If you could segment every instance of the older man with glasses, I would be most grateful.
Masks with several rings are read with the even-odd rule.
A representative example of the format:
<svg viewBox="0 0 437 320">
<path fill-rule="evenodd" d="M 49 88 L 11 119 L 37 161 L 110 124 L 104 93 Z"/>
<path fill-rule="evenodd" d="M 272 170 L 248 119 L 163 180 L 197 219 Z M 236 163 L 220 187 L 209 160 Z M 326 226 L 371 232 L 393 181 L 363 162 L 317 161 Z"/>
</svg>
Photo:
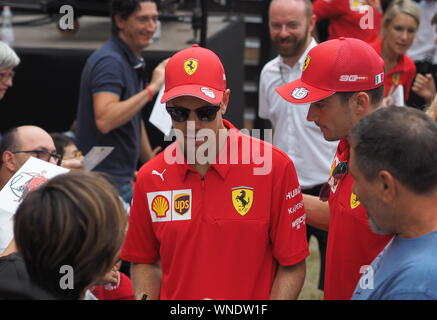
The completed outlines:
<svg viewBox="0 0 437 320">
<path fill-rule="evenodd" d="M 12 177 L 31 156 L 35 157 L 39 159 L 59 165 L 63 157 L 57 153 L 53 140 L 47 132 L 41 128 L 34 126 L 22 126 L 13 128 L 6 132 L 0 144 L 0 153 L 1 157 L 0 168 L 0 191 Z M 14 251 L 13 243 L 11 243 L 3 254 L 0 249 L 0 255 L 4 255 Z M 4 247 L 0 244 L 0 248 Z"/>
<path fill-rule="evenodd" d="M 175 54 L 168 63 L 165 74 L 165 91 L 162 99 L 171 117 L 177 140 L 163 152 L 143 166 L 138 175 L 133 200 L 127 237 L 121 255 L 122 259 L 133 262 L 131 273 L 136 298 L 167 299 L 296 299 L 302 287 L 305 275 L 305 259 L 309 253 L 306 239 L 305 218 L 301 193 L 293 163 L 286 154 L 269 144 L 241 133 L 230 122 L 222 119 L 229 105 L 230 91 L 226 86 L 226 78 L 222 63 L 212 51 L 195 45 Z M 258 172 L 259 165 L 245 147 L 256 145 L 271 157 L 267 160 L 271 166 L 266 172 Z M 208 154 L 205 159 L 200 159 L 203 151 Z M 238 155 L 238 159 L 229 159 L 233 155 Z"/>
</svg>

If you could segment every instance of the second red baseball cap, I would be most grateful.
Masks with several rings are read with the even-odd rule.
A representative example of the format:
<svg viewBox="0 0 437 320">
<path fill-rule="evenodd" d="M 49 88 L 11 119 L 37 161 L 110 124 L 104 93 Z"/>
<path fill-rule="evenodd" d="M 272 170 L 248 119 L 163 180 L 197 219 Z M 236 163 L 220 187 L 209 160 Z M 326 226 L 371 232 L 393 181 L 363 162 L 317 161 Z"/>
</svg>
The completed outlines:
<svg viewBox="0 0 437 320">
<path fill-rule="evenodd" d="M 204 100 L 213 104 L 219 104 L 222 100 L 224 91 L 226 90 L 226 79 L 223 66 L 218 56 L 210 50 L 196 45 L 180 51 L 173 55 L 168 62 L 165 72 L 165 90 L 160 103 L 164 103 L 174 98 L 181 96 L 193 96 Z"/>
<path fill-rule="evenodd" d="M 371 90 L 384 84 L 384 63 L 382 58 L 378 55 L 374 49 L 365 42 L 358 39 L 340 37 L 342 38 L 327 41 L 320 44 L 309 51 L 305 61 L 301 78 L 276 88 L 276 91 L 286 100 L 293 103 L 300 104 L 316 102 L 329 96 L 337 92 L 345 92 L 362 91 Z"/>
</svg>

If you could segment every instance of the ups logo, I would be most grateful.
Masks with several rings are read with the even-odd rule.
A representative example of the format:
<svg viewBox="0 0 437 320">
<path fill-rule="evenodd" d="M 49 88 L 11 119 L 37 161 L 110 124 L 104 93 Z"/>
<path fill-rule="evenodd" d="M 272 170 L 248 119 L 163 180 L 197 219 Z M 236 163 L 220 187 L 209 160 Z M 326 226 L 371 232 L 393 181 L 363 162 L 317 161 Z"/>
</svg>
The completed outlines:
<svg viewBox="0 0 437 320">
<path fill-rule="evenodd" d="M 174 211 L 180 215 L 184 215 L 190 208 L 190 195 L 188 194 L 178 194 L 180 195 L 176 195 L 174 199 Z"/>
</svg>

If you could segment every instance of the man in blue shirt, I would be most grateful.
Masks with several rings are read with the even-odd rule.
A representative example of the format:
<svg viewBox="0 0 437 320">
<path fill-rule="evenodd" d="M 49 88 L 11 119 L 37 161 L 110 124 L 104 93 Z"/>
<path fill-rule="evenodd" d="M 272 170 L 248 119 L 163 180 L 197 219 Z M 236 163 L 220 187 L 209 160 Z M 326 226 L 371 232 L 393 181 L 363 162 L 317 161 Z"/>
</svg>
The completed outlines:
<svg viewBox="0 0 437 320">
<path fill-rule="evenodd" d="M 112 38 L 89 57 L 82 73 L 77 118 L 77 145 L 82 152 L 86 153 L 94 146 L 113 146 L 114 150 L 108 157 L 97 166 L 94 170 L 108 173 L 112 178 L 122 197 L 126 202 L 130 203 L 135 170 L 139 160 L 146 161 L 155 156 L 159 149 L 151 150 L 150 145 L 141 115 L 141 110 L 146 103 L 150 101 L 163 85 L 166 60 L 160 63 L 153 72 L 150 84 L 144 88 L 142 77 L 145 64 L 141 54 L 142 50 L 148 46 L 157 27 L 158 11 L 156 3 L 151 0 L 114 0 L 111 5 L 112 25 Z"/>
<path fill-rule="evenodd" d="M 351 136 L 351 157 L 349 169 L 355 180 L 354 191 L 361 203 L 366 207 L 370 226 L 374 232 L 385 235 L 394 234 L 394 238 L 371 264 L 361 268 L 362 276 L 351 299 L 370 299 L 374 300 L 387 299 L 437 299 L 437 167 L 437 124 L 424 113 L 416 109 L 391 107 L 381 109 L 361 120 L 353 130 Z"/>
</svg>

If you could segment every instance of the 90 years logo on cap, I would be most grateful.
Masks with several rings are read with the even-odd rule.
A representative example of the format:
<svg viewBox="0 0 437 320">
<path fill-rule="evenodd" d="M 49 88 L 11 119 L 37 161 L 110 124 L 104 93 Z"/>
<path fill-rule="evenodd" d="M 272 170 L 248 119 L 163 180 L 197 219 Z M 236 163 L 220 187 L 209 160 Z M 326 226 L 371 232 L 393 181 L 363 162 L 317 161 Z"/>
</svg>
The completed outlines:
<svg viewBox="0 0 437 320">
<path fill-rule="evenodd" d="M 303 87 L 299 87 L 294 89 L 291 95 L 293 98 L 298 100 L 303 99 L 308 95 L 309 91 L 305 88 Z"/>
</svg>

